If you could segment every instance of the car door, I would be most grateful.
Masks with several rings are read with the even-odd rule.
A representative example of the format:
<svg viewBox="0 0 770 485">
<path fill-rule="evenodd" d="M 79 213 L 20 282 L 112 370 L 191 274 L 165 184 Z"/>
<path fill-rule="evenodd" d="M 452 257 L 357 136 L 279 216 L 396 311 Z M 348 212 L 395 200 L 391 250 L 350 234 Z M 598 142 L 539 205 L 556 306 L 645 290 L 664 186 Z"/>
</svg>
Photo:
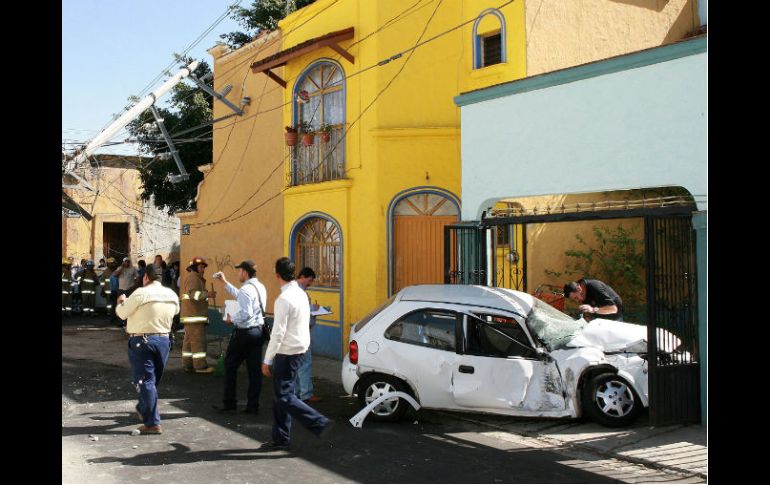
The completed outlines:
<svg viewBox="0 0 770 485">
<path fill-rule="evenodd" d="M 452 371 L 452 395 L 457 408 L 472 408 L 494 410 L 504 409 L 525 414 L 565 410 L 564 386 L 556 363 L 545 354 L 537 351 L 522 318 L 485 311 L 464 314 L 458 345 L 459 358 Z"/>
<path fill-rule="evenodd" d="M 388 372 L 403 378 L 416 390 L 422 406 L 444 408 L 453 407 L 453 400 L 450 390 L 452 370 L 458 357 L 456 350 L 456 341 L 458 326 L 461 321 L 457 312 L 447 308 L 422 308 L 410 311 L 396 319 L 385 331 L 383 335 L 387 342 L 378 353 L 379 361 Z"/>
</svg>

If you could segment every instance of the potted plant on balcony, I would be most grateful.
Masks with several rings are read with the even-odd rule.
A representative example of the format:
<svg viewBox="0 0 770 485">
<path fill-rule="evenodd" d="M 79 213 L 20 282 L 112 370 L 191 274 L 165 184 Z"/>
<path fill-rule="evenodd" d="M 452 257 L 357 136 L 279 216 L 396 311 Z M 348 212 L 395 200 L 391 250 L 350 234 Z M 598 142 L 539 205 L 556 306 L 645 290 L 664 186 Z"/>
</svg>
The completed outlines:
<svg viewBox="0 0 770 485">
<path fill-rule="evenodd" d="M 313 145 L 314 139 L 315 134 L 310 123 L 306 121 L 302 121 L 298 126 L 299 130 L 302 134 L 303 145 L 308 146 Z"/>
<path fill-rule="evenodd" d="M 285 138 L 287 146 L 295 146 L 298 140 L 298 134 L 296 128 L 289 126 L 285 126 L 285 131 L 286 129 Z"/>
<path fill-rule="evenodd" d="M 332 126 L 332 125 L 325 123 L 323 123 L 320 128 L 319 132 L 321 133 L 321 138 L 323 142 L 329 142 L 331 138 Z"/>
</svg>

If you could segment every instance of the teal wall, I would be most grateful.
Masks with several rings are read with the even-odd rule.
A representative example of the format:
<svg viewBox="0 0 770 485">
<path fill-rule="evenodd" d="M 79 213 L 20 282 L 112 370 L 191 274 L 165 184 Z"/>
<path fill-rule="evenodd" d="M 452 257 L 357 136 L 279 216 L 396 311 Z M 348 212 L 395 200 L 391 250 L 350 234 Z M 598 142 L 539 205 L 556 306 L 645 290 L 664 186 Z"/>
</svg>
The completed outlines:
<svg viewBox="0 0 770 485">
<path fill-rule="evenodd" d="M 693 215 L 693 225 L 696 231 L 697 278 L 698 298 L 699 338 L 699 358 L 701 374 L 701 420 L 703 425 L 707 425 L 708 407 L 707 409 L 708 386 L 707 371 L 708 367 L 707 348 L 708 310 L 707 269 L 707 240 L 708 230 L 707 212 L 699 212 Z"/>
</svg>

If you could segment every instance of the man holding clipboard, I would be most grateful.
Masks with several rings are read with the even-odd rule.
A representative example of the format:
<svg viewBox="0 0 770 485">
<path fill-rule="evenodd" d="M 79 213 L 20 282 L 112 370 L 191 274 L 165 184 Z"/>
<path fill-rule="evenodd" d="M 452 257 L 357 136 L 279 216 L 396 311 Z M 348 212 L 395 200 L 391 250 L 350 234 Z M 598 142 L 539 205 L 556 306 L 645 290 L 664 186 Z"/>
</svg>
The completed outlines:
<svg viewBox="0 0 770 485">
<path fill-rule="evenodd" d="M 225 323 L 234 327 L 227 349 L 224 363 L 225 375 L 223 407 L 214 406 L 219 412 L 230 413 L 237 413 L 236 385 L 238 368 L 245 359 L 249 380 L 246 408 L 242 411 L 251 414 L 258 414 L 262 377 L 261 369 L 264 321 L 264 303 L 267 299 L 267 289 L 256 277 L 256 268 L 253 260 L 245 260 L 236 266 L 239 282 L 244 283 L 239 290 L 227 280 L 221 271 L 213 275 L 213 278 L 222 280 L 228 293 L 237 299 L 238 310 L 232 310 L 230 305 L 226 305 Z"/>
</svg>

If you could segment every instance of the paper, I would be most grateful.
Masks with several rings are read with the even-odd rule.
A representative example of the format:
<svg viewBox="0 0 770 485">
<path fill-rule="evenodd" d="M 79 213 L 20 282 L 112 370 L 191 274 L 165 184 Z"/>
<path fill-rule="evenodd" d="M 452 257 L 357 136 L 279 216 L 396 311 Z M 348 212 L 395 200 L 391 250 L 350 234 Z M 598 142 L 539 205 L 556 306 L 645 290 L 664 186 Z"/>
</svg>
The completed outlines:
<svg viewBox="0 0 770 485">
<path fill-rule="evenodd" d="M 225 305 L 223 311 L 223 319 L 226 321 L 229 314 L 231 318 L 240 311 L 240 307 L 237 300 L 225 300 Z"/>
<path fill-rule="evenodd" d="M 325 315 L 332 314 L 331 307 L 326 307 L 314 305 L 312 305 L 311 308 L 311 316 L 320 316 Z"/>
</svg>

